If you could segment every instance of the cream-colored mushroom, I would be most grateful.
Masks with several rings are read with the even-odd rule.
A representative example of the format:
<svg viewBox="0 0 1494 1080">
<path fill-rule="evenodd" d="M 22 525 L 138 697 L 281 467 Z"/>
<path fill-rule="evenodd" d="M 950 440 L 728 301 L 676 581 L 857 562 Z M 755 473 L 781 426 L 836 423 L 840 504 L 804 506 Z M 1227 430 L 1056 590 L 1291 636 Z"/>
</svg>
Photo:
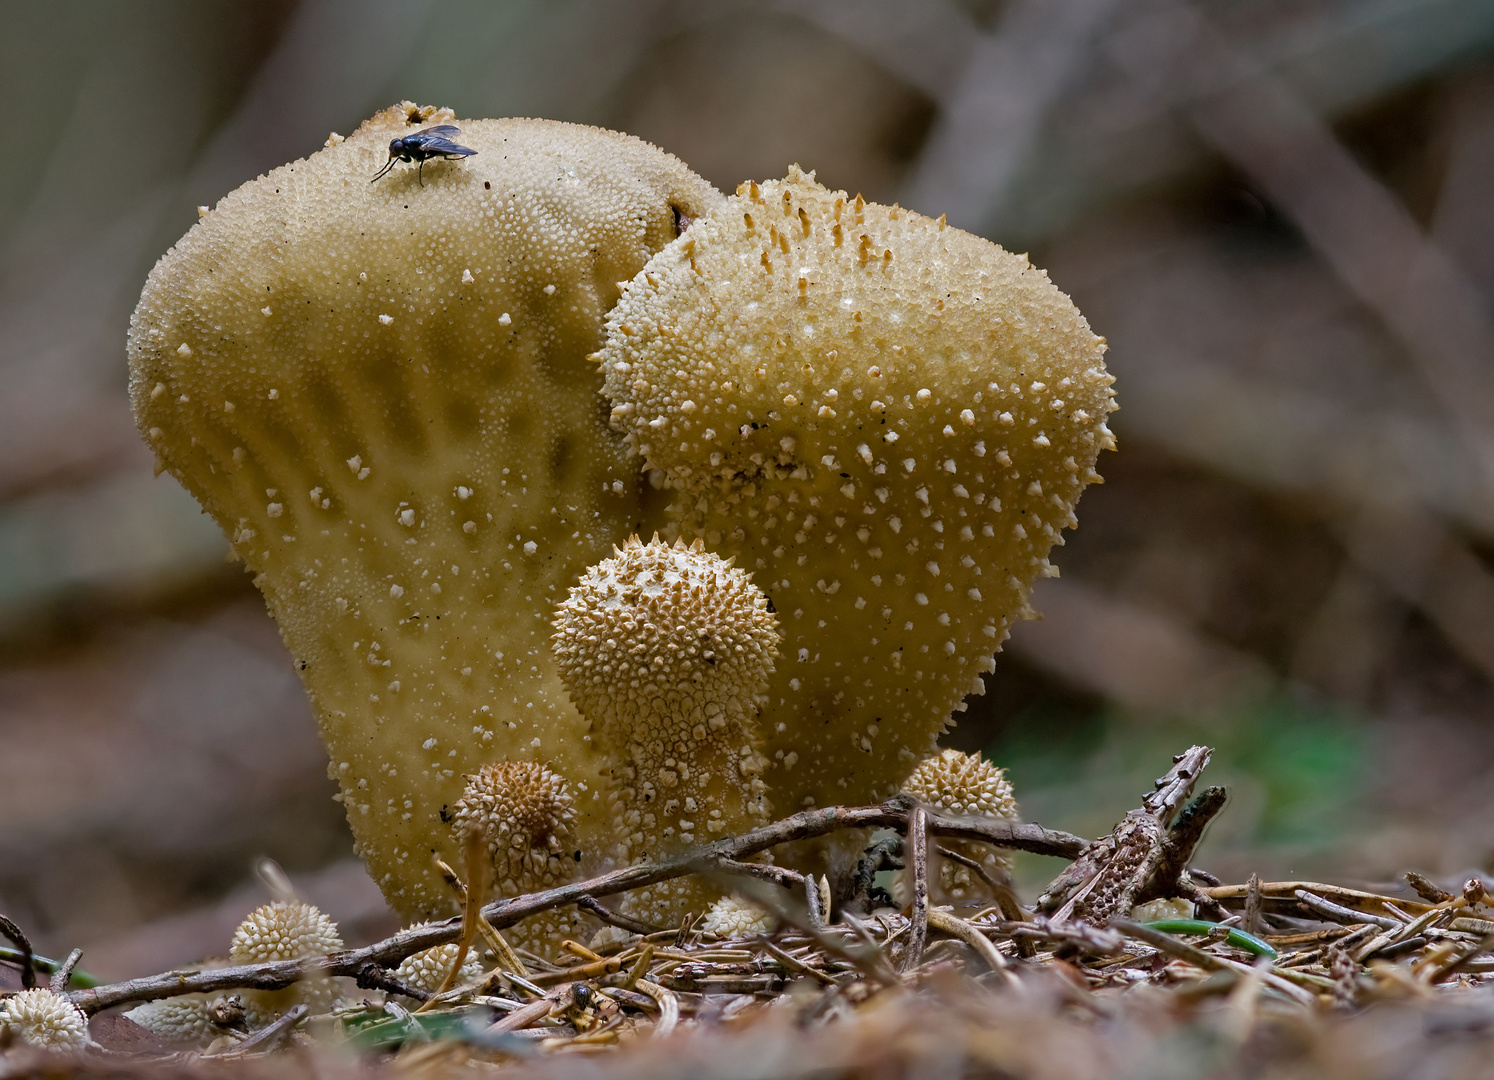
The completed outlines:
<svg viewBox="0 0 1494 1080">
<path fill-rule="evenodd" d="M 562 679 L 582 714 L 592 723 L 611 764 L 609 792 L 617 829 L 616 857 L 622 861 L 655 858 L 764 823 L 766 815 L 756 710 L 771 671 L 779 637 L 776 620 L 748 574 L 694 544 L 643 543 L 635 536 L 582 577 L 557 612 L 554 651 Z M 630 908 L 656 921 L 670 921 L 686 909 L 699 910 L 720 892 L 692 878 L 666 882 L 629 895 Z"/>
<path fill-rule="evenodd" d="M 18 1042 L 49 1049 L 68 1050 L 80 1049 L 90 1042 L 87 1020 L 83 1013 L 64 996 L 46 989 L 31 989 L 0 999 L 0 1033 Z"/>
<path fill-rule="evenodd" d="M 745 937 L 771 933 L 779 922 L 772 913 L 762 906 L 734 895 L 729 894 L 718 899 L 705 914 L 700 923 L 701 931 L 723 938 Z"/>
<path fill-rule="evenodd" d="M 458 943 L 449 943 L 421 951 L 406 958 L 393 970 L 393 975 L 407 986 L 433 994 L 440 988 L 451 971 L 459 950 Z M 454 985 L 470 984 L 482 977 L 484 968 L 479 957 L 469 951 L 464 960 Z"/>
<path fill-rule="evenodd" d="M 230 950 L 230 961 L 237 965 L 257 964 L 274 961 L 310 959 L 341 951 L 343 943 L 335 923 L 315 906 L 298 900 L 276 900 L 261 906 L 247 916 L 234 933 Z M 246 1019 L 251 1027 L 262 1026 L 298 1004 L 305 1004 L 313 1014 L 329 1010 L 340 996 L 335 979 L 310 977 L 279 990 L 244 990 L 243 995 Z"/>
<path fill-rule="evenodd" d="M 919 215 L 828 190 L 795 168 L 784 181 L 746 185 L 648 263 L 609 315 L 602 359 L 613 419 L 659 482 L 671 488 L 676 530 L 751 569 L 781 616 L 785 641 L 762 719 L 771 798 L 780 807 L 869 802 L 892 794 L 981 681 L 1012 620 L 1026 615 L 1028 590 L 1038 576 L 1054 573 L 1047 558 L 1094 473 L 1097 454 L 1114 442 L 1104 422 L 1113 406 L 1103 347 L 1069 299 L 1023 257 Z"/>
<path fill-rule="evenodd" d="M 239 187 L 196 224 L 153 269 L 130 327 L 131 392 L 137 419 L 159 461 L 205 505 L 255 576 L 315 704 L 357 847 L 391 904 L 411 921 L 455 910 L 429 856 L 461 861 L 442 817 L 462 794 L 462 776 L 493 760 L 544 761 L 568 778 L 577 799 L 577 842 L 585 851 L 611 828 L 593 780 L 600 768 L 584 725 L 562 692 L 547 648 L 546 614 L 578 575 L 643 521 L 645 490 L 597 395 L 599 376 L 584 358 L 601 344 L 601 321 L 627 278 L 721 196 L 677 160 L 641 141 L 609 131 L 539 120 L 455 120 L 451 112 L 403 104 L 378 114 L 348 138 Z M 372 185 L 392 138 L 453 121 L 476 156 L 430 163 L 421 187 L 414 169 L 398 168 Z"/>
</svg>

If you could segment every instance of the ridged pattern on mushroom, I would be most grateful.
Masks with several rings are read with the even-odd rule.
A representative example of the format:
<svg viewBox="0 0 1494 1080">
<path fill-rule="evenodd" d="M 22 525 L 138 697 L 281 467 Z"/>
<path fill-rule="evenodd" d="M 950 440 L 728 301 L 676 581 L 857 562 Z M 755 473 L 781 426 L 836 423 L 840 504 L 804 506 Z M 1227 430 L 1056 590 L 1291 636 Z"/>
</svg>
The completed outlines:
<svg viewBox="0 0 1494 1080">
<path fill-rule="evenodd" d="M 742 937 L 769 933 L 776 928 L 777 920 L 766 908 L 733 895 L 726 895 L 717 900 L 705 914 L 700 925 L 703 931 L 724 938 Z"/>
<path fill-rule="evenodd" d="M 341 951 L 343 943 L 335 923 L 316 906 L 297 900 L 276 900 L 261 906 L 247 916 L 234 933 L 230 950 L 230 961 L 236 965 L 313 958 Z M 268 1023 L 297 1004 L 305 1004 L 313 1014 L 330 1009 L 340 995 L 336 980 L 326 978 L 306 978 L 282 990 L 243 990 L 246 1021 L 253 1027 Z"/>
<path fill-rule="evenodd" d="M 579 872 L 572 824 L 576 816 L 575 801 L 566 779 L 543 764 L 529 761 L 503 761 L 488 764 L 467 777 L 462 797 L 455 805 L 452 829 L 461 839 L 474 832 L 482 837 L 494 873 L 493 884 L 499 895 L 510 897 L 557 886 L 575 878 Z M 575 908 L 567 907 L 535 915 L 507 931 L 516 943 L 541 950 L 577 932 L 581 921 Z"/>
<path fill-rule="evenodd" d="M 89 1042 L 87 1020 L 83 1013 L 64 996 L 45 989 L 25 990 L 0 1000 L 0 1031 L 16 1041 L 44 1048 L 68 1050 L 81 1048 Z"/>
<path fill-rule="evenodd" d="M 892 794 L 981 681 L 1012 620 L 1026 616 L 1028 591 L 1035 578 L 1053 572 L 1048 560 L 1102 451 L 1114 442 L 1104 422 L 1113 405 L 1102 345 L 1069 299 L 1023 257 L 923 216 L 830 191 L 795 168 L 783 182 L 748 184 L 648 263 L 610 314 L 602 357 L 613 422 L 674 497 L 670 510 L 678 531 L 751 569 L 782 619 L 784 660 L 773 679 L 762 719 L 771 799 L 781 807 L 870 802 Z"/>
<path fill-rule="evenodd" d="M 929 807 L 952 815 L 1017 820 L 1019 813 L 1012 786 L 1003 770 L 978 755 L 947 749 L 920 763 L 904 783 L 903 792 Z M 936 902 L 966 904 L 991 900 L 989 888 L 969 868 L 945 859 L 940 865 L 938 882 L 932 883 Z M 971 841 L 956 840 L 944 842 L 949 848 L 981 864 L 998 879 L 1010 870 L 1010 856 L 988 845 Z M 899 878 L 899 885 L 906 885 L 906 873 Z"/>
<path fill-rule="evenodd" d="M 696 544 L 643 543 L 636 535 L 585 574 L 556 613 L 554 651 L 562 679 L 582 714 L 595 725 L 598 740 L 611 763 L 610 800 L 618 826 L 615 853 L 620 861 L 655 857 L 748 829 L 767 820 L 757 722 L 758 703 L 770 677 L 780 633 L 765 598 L 746 573 Z M 718 894 L 692 878 L 639 890 L 632 906 L 646 917 L 666 921 L 681 908 Z"/>
<path fill-rule="evenodd" d="M 598 401 L 599 373 L 585 358 L 601 344 L 603 318 L 625 281 L 677 234 L 680 216 L 697 217 L 722 197 L 676 159 L 637 139 L 599 129 L 539 120 L 454 120 L 450 112 L 404 104 L 377 114 L 350 137 L 249 182 L 224 198 L 154 267 L 130 326 L 131 391 L 136 417 L 159 461 L 205 505 L 253 572 L 313 699 L 357 846 L 391 905 L 410 921 L 456 910 L 429 857 L 433 846 L 454 866 L 461 861 L 440 814 L 460 797 L 463 775 L 494 759 L 550 761 L 576 778 L 598 771 L 581 721 L 561 690 L 547 646 L 545 616 L 576 577 L 643 521 L 646 487 Z M 387 158 L 390 139 L 452 121 L 476 157 L 426 163 L 422 188 L 413 167 L 367 182 Z M 579 835 L 603 802 L 578 779 Z"/>
</svg>

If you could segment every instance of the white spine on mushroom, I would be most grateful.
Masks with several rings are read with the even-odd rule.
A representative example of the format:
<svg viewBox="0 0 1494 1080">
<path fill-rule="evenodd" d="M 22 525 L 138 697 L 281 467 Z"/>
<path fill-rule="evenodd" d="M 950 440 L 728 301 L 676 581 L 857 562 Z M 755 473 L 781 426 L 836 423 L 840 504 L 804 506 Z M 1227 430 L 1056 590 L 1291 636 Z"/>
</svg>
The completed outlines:
<svg viewBox="0 0 1494 1080">
<path fill-rule="evenodd" d="M 0 1032 L 17 1041 L 51 1049 L 77 1049 L 89 1042 L 87 1018 L 64 996 L 45 989 L 23 991 L 0 1002 Z"/>
<path fill-rule="evenodd" d="M 1002 768 L 993 765 L 978 754 L 965 754 L 950 748 L 920 763 L 903 785 L 903 792 L 929 807 L 952 815 L 1017 820 L 1018 810 L 1011 785 Z M 952 861 L 943 860 L 934 892 L 936 900 L 961 903 L 987 898 L 989 891 L 970 869 Z M 948 847 L 978 862 L 998 877 L 1010 870 L 1010 857 L 987 845 L 965 841 L 952 841 Z M 900 889 L 906 887 L 906 872 L 897 882 Z"/>
<path fill-rule="evenodd" d="M 234 934 L 229 957 L 234 964 L 250 964 L 318 957 L 341 951 L 343 943 L 335 923 L 314 905 L 295 900 L 279 900 L 260 906 L 244 920 Z M 306 978 L 280 991 L 246 990 L 244 996 L 246 1018 L 251 1027 L 264 1025 L 298 1004 L 306 1004 L 312 1014 L 328 1010 L 338 998 L 337 984 L 329 978 Z"/>
<path fill-rule="evenodd" d="M 635 535 L 610 558 L 591 568 L 558 609 L 553 645 L 559 671 L 574 702 L 595 728 L 614 765 L 611 794 L 618 827 L 617 857 L 626 861 L 667 853 L 759 825 L 767 818 L 756 718 L 779 641 L 776 619 L 750 576 L 696 544 L 643 543 Z M 655 898 L 699 899 L 699 892 L 667 885 L 656 888 Z M 655 912 L 661 918 L 668 914 L 668 903 Z"/>
</svg>

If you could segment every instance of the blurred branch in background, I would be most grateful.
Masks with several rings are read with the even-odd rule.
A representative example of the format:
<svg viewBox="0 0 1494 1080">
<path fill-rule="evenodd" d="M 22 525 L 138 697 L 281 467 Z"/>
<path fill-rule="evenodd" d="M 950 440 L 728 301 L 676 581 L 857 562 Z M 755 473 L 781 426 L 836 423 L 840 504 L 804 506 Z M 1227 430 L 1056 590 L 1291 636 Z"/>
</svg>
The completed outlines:
<svg viewBox="0 0 1494 1080">
<path fill-rule="evenodd" d="M 1086 497 L 1056 580 L 1034 593 L 1044 621 L 1017 627 L 994 676 L 950 738 L 1007 756 L 1027 809 L 1078 831 L 1098 789 L 1128 790 L 1175 724 L 1204 726 L 1240 807 L 1210 857 L 1251 859 L 1248 870 L 1307 857 L 1369 875 L 1406 859 L 1449 874 L 1494 856 L 1481 775 L 1494 761 L 1494 293 L 1494 7 L 1485 0 L 920 0 L 744 0 L 470 4 L 433 0 L 21 4 L 1 1 L 0 84 L 14 113 L 47 132 L 0 180 L 0 738 L 8 782 L 0 785 L 0 909 L 32 925 L 44 950 L 86 944 L 126 975 L 192 958 L 152 954 L 152 942 L 205 939 L 241 905 L 249 857 L 262 852 L 308 873 L 349 853 L 305 700 L 256 597 L 213 526 L 167 476 L 157 479 L 128 414 L 122 344 L 129 314 L 150 263 L 195 220 L 195 209 L 402 97 L 451 106 L 462 116 L 536 115 L 619 128 L 660 143 L 724 188 L 801 163 L 827 183 L 908 205 L 1032 253 L 1112 344 L 1122 452 L 1101 464 L 1110 483 Z M 1342 810 L 1333 837 L 1293 834 L 1291 815 L 1325 785 Z M 371 916 L 346 864 L 332 866 L 328 901 Z"/>
</svg>

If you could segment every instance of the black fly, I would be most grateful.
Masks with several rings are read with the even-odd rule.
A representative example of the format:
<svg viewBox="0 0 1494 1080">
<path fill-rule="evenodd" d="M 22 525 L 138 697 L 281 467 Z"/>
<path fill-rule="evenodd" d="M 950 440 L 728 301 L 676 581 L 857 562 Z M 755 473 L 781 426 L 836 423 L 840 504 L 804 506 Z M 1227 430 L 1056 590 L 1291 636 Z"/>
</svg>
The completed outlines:
<svg viewBox="0 0 1494 1080">
<path fill-rule="evenodd" d="M 369 182 L 376 181 L 388 172 L 396 161 L 419 162 L 417 177 L 423 188 L 423 165 L 425 161 L 438 157 L 449 160 L 474 155 L 478 152 L 456 143 L 452 140 L 461 133 L 455 125 L 437 125 L 391 141 L 389 149 L 389 160 Z"/>
</svg>

